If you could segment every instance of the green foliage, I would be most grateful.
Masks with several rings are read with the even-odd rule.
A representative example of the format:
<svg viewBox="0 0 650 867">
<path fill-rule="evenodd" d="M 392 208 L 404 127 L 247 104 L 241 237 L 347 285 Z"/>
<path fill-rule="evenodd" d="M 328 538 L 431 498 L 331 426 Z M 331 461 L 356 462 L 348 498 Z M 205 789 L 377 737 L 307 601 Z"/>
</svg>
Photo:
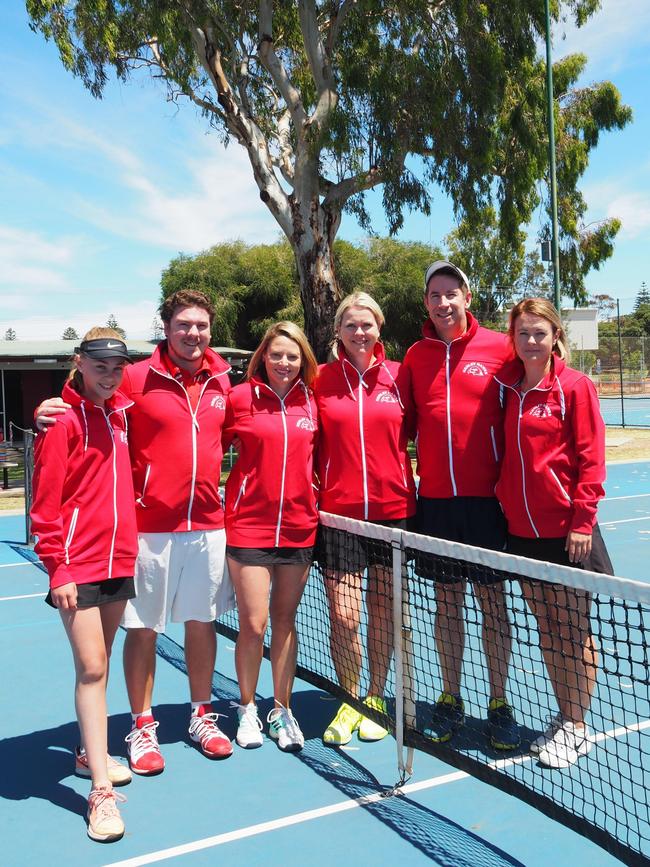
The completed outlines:
<svg viewBox="0 0 650 867">
<path fill-rule="evenodd" d="M 5 341 L 13 341 L 17 339 L 16 331 L 11 327 L 6 330 L 4 337 Z"/>
<path fill-rule="evenodd" d="M 215 304 L 216 313 L 213 325 L 213 340 L 218 344 L 254 350 L 269 323 L 281 319 L 289 319 L 302 324 L 302 309 L 299 298 L 297 277 L 292 251 L 286 241 L 270 245 L 249 246 L 241 242 L 224 242 L 194 256 L 179 254 L 162 274 L 161 285 L 163 299 L 181 289 L 195 289 L 205 292 Z"/>
<path fill-rule="evenodd" d="M 588 206 L 577 186 L 588 166 L 590 153 L 597 146 L 600 135 L 605 131 L 624 128 L 632 119 L 632 109 L 622 104 L 619 92 L 611 82 L 595 83 L 587 87 L 577 88 L 576 83 L 588 60 L 584 55 L 572 55 L 554 64 L 553 68 L 556 103 L 558 211 L 560 234 L 560 270 L 562 290 L 577 304 L 586 303 L 586 293 L 584 279 L 590 270 L 599 268 L 613 253 L 614 241 L 621 225 L 619 220 L 612 218 L 596 224 L 585 225 L 583 220 Z"/>
<path fill-rule="evenodd" d="M 606 293 L 592 295 L 588 300 L 589 305 L 597 307 L 598 311 L 598 318 L 601 320 L 609 320 L 616 312 L 616 302 L 614 298 Z"/>
<path fill-rule="evenodd" d="M 339 239 L 334 246 L 336 268 L 344 295 L 361 290 L 369 293 L 380 304 L 386 319 L 382 335 L 389 357 L 401 359 L 408 347 L 419 338 L 426 313 L 423 304 L 423 278 L 429 264 L 437 259 L 448 259 L 461 266 L 469 275 L 473 293 L 472 309 L 484 325 L 503 328 L 503 309 L 523 296 L 548 296 L 552 293 L 547 272 L 536 253 L 525 253 L 522 246 L 517 257 L 500 237 L 493 211 L 487 215 L 483 234 L 474 235 L 464 223 L 445 239 L 448 248 L 399 241 L 391 238 L 371 238 L 359 246 Z M 254 350 L 269 323 L 287 318 L 303 326 L 303 309 L 300 301 L 299 284 L 291 250 L 287 242 L 281 240 L 271 245 L 247 245 L 241 242 L 222 243 L 194 256 L 180 255 L 171 261 L 161 278 L 162 298 L 182 288 L 200 289 L 211 297 L 217 308 L 213 329 L 213 343 Z"/>
<path fill-rule="evenodd" d="M 368 244 L 367 251 L 370 268 L 365 280 L 359 287 L 373 296 L 381 306 L 386 320 L 383 331 L 383 337 L 389 357 L 401 359 L 409 346 L 420 337 L 422 325 L 426 317 L 423 301 L 424 286 L 423 281 L 426 270 L 431 262 L 444 257 L 441 250 L 424 244 L 399 242 L 393 239 L 374 239 Z"/>
<path fill-rule="evenodd" d="M 105 326 L 114 330 L 124 339 L 126 338 L 126 332 L 120 327 L 114 314 L 110 314 L 108 318 Z"/>
<path fill-rule="evenodd" d="M 305 13 L 313 4 L 271 3 L 273 15 L 266 24 L 273 33 L 260 34 L 261 6 L 229 0 L 67 0 L 26 0 L 32 27 L 57 44 L 63 65 L 81 79 L 95 96 L 101 96 L 112 69 L 122 81 L 144 66 L 167 82 L 170 98 L 190 97 L 225 141 L 234 135 L 248 149 L 248 130 L 257 129 L 268 143 L 274 160 L 268 172 L 277 173 L 281 162 L 276 142 L 291 86 L 294 94 L 285 145 L 289 164 L 284 180 L 292 184 L 292 175 L 312 163 L 316 181 L 294 192 L 299 199 L 308 190 L 330 191 L 341 181 L 347 182 L 327 205 L 332 214 L 347 204 L 365 227 L 370 225 L 363 194 L 371 187 L 383 183 L 383 202 L 391 234 L 402 228 L 404 210 L 429 211 L 429 187 L 435 183 L 451 196 L 459 216 L 480 227 L 487 206 L 494 208 L 503 240 L 520 256 L 520 226 L 528 223 L 539 201 L 538 183 L 546 174 L 545 68 L 537 50 L 544 33 L 544 3 L 527 0 L 435 3 L 425 0 L 406 0 L 398 4 L 367 0 L 351 3 L 314 2 L 315 26 L 311 32 Z M 602 131 L 624 127 L 632 115 L 609 81 L 575 89 L 586 59 L 578 54 L 554 64 L 559 181 L 565 291 L 577 300 L 583 298 L 583 275 L 610 255 L 616 222 L 585 233 L 582 223 L 586 203 L 576 188 Z M 555 0 L 550 6 L 554 19 L 569 16 L 581 25 L 599 8 L 599 0 Z M 270 45 L 284 76 L 273 68 L 263 50 Z M 198 55 L 197 36 L 205 43 L 206 57 Z M 417 165 L 405 157 L 419 155 Z M 315 48 L 323 59 L 313 62 Z"/>
<path fill-rule="evenodd" d="M 507 304 L 512 302 L 517 293 L 517 283 L 523 273 L 525 261 L 524 233 L 519 231 L 514 245 L 508 241 L 499 227 L 494 209 L 489 207 L 480 212 L 478 224 L 464 220 L 445 238 L 449 260 L 458 265 L 469 275 L 472 292 L 472 307 L 484 322 L 495 323 L 499 320 L 498 312 Z"/>
<path fill-rule="evenodd" d="M 251 350 L 255 348 L 268 325 L 280 319 L 289 319 L 303 326 L 303 309 L 300 301 L 299 284 L 291 250 L 286 241 L 279 241 L 275 244 L 248 246 L 240 242 L 223 243 L 195 256 L 178 255 L 161 275 L 162 298 L 182 288 L 194 288 L 205 292 L 216 303 L 217 311 L 213 327 L 213 342 L 220 345 L 230 345 Z M 430 262 L 443 256 L 442 251 L 420 244 L 403 243 L 392 239 L 373 239 L 361 246 L 345 241 L 337 241 L 335 245 L 336 268 L 345 294 L 360 290 L 366 291 L 378 301 L 387 317 L 383 337 L 391 357 L 402 357 L 409 345 L 418 339 L 425 314 L 423 306 L 423 276 Z"/>
<path fill-rule="evenodd" d="M 78 340 L 79 336 L 77 332 L 74 328 L 69 326 L 64 331 L 62 335 L 62 340 Z"/>
<path fill-rule="evenodd" d="M 635 312 L 638 312 L 641 307 L 650 305 L 650 291 L 647 286 L 646 282 L 642 282 L 640 289 L 635 300 L 634 309 Z"/>
</svg>

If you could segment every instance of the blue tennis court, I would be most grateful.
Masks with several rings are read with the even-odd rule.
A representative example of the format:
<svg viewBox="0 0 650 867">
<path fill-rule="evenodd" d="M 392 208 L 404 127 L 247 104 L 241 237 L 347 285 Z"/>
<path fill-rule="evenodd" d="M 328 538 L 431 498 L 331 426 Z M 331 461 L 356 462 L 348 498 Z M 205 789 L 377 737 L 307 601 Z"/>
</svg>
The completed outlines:
<svg viewBox="0 0 650 867">
<path fill-rule="evenodd" d="M 606 397 L 600 396 L 601 413 L 606 424 L 613 426 L 621 426 L 624 420 L 626 426 L 635 427 L 650 427 L 650 397 L 624 397 L 622 404 L 620 397 Z"/>
<path fill-rule="evenodd" d="M 129 800 L 122 810 L 128 832 L 121 842 L 104 847 L 86 838 L 84 817 L 88 782 L 72 775 L 72 751 L 78 739 L 72 701 L 73 673 L 69 648 L 56 613 L 43 604 L 47 578 L 20 543 L 24 530 L 22 515 L 0 516 L 0 643 L 3 665 L 0 729 L 3 861 L 14 866 L 40 861 L 67 865 L 176 863 L 205 864 L 225 859 L 272 866 L 289 860 L 317 865 L 353 859 L 358 863 L 386 864 L 398 861 L 452 865 L 534 865 L 587 863 L 596 867 L 619 863 L 605 851 L 517 800 L 423 753 L 416 753 L 414 775 L 399 796 L 384 797 L 398 778 L 395 743 L 392 737 L 376 744 L 353 741 L 344 749 L 323 747 L 320 737 L 336 706 L 330 695 L 298 681 L 293 707 L 306 736 L 306 748 L 298 755 L 284 755 L 268 739 L 260 750 L 246 751 L 236 748 L 233 757 L 221 762 L 208 762 L 187 738 L 187 686 L 179 628 L 173 628 L 160 640 L 155 700 L 160 740 L 168 766 L 159 778 L 137 778 L 123 790 Z M 650 539 L 650 464 L 636 462 L 608 467 L 607 499 L 600 508 L 600 523 L 618 575 L 647 580 L 645 547 Z M 213 687 L 216 710 L 227 715 L 222 728 L 234 737 L 235 715 L 228 703 L 238 698 L 232 643 L 221 638 Z M 120 662 L 122 632 L 116 640 L 113 677 L 109 690 L 111 753 L 124 757 L 123 738 L 131 725 Z M 264 661 L 258 699 L 261 716 L 271 708 L 270 666 Z"/>
</svg>

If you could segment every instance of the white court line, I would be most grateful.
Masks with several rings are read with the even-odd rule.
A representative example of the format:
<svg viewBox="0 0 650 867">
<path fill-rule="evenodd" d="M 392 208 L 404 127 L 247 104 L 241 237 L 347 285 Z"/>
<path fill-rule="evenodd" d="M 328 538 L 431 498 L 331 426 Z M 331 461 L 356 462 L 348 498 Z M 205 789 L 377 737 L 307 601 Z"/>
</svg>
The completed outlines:
<svg viewBox="0 0 650 867">
<path fill-rule="evenodd" d="M 29 562 L 19 561 L 21 562 L 5 564 L 0 564 L 0 568 L 11 568 L 31 566 L 37 566 L 39 563 L 28 561 Z"/>
<path fill-rule="evenodd" d="M 2 597 L 0 597 L 0 602 L 21 599 L 26 599 L 40 597 L 44 597 L 48 594 L 44 593 L 33 593 L 35 594 L 17 595 Z"/>
<path fill-rule="evenodd" d="M 385 799 L 385 793 L 374 793 L 356 799 L 343 801 L 329 806 L 299 813 L 188 843 L 128 859 L 110 863 L 105 867 L 137 867 L 222 845 L 227 843 L 339 813 L 378 802 Z M 467 772 L 456 771 L 451 773 L 403 786 L 398 794 L 407 795 L 470 777 Z M 650 728 L 650 719 L 628 726 L 624 726 L 593 736 L 593 741 L 597 742 Z M 523 764 L 537 758 L 530 755 L 521 755 L 513 758 L 498 760 L 487 765 L 495 769 L 502 769 L 514 764 Z"/>
<path fill-rule="evenodd" d="M 614 521 L 604 521 L 601 526 L 609 526 L 613 525 L 634 522 L 645 521 L 650 520 L 650 515 L 638 518 L 625 519 Z"/>
<path fill-rule="evenodd" d="M 603 500 L 603 504 L 609 502 L 621 500 L 625 500 L 639 498 L 650 497 L 650 493 L 643 493 L 645 494 L 629 495 L 620 496 L 612 497 L 607 497 Z"/>
</svg>

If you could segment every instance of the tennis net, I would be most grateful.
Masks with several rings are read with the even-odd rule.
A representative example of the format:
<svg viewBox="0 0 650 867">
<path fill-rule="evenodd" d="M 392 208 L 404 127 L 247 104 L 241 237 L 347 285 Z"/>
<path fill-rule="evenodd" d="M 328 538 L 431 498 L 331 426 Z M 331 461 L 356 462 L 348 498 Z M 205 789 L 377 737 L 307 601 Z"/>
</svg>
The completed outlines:
<svg viewBox="0 0 650 867">
<path fill-rule="evenodd" d="M 298 676 L 345 701 L 394 733 L 402 778 L 410 772 L 415 747 L 521 799 L 598 844 L 625 863 L 637 865 L 650 859 L 650 585 L 484 550 L 322 513 L 318 555 L 298 615 Z M 557 716 L 559 698 L 574 720 L 584 714 L 591 735 L 589 751 L 568 767 L 550 768 L 529 747 Z M 461 656 L 463 673 L 459 691 L 464 703 L 464 717 L 436 704 L 445 684 L 452 684 Z M 521 744 L 504 751 L 504 739 L 512 747 L 513 729 L 503 725 L 503 706 L 493 705 L 492 726 L 487 723 L 489 701 L 504 693 L 517 721 Z M 230 612 L 216 627 L 231 638 L 237 635 L 237 616 Z M 386 704 L 368 708 L 359 697 L 382 693 Z M 565 758 L 561 735 L 554 755 Z M 439 739 L 451 730 L 449 741 Z"/>
</svg>

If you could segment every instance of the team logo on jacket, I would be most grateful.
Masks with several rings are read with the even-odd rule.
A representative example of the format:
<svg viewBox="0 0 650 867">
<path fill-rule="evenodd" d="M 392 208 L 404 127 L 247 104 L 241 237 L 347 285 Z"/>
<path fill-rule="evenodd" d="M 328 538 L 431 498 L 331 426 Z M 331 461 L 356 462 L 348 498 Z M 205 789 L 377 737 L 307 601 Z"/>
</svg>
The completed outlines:
<svg viewBox="0 0 650 867">
<path fill-rule="evenodd" d="M 398 403 L 397 399 L 393 393 L 389 391 L 385 390 L 379 392 L 376 397 L 376 402 L 393 403 Z"/>
<path fill-rule="evenodd" d="M 552 411 L 550 407 L 546 403 L 542 403 L 537 405 L 530 409 L 529 415 L 539 418 L 544 418 L 552 416 Z"/>
<path fill-rule="evenodd" d="M 479 362 L 469 362 L 464 365 L 463 369 L 463 373 L 475 376 L 489 376 L 488 371 L 485 365 Z"/>
<path fill-rule="evenodd" d="M 123 443 L 128 443 L 128 439 L 127 434 L 124 430 L 119 432 L 120 436 L 120 441 Z"/>
<path fill-rule="evenodd" d="M 316 431 L 316 424 L 314 420 L 309 418 L 302 417 L 297 420 L 296 425 L 297 428 L 309 431 Z"/>
<path fill-rule="evenodd" d="M 221 410 L 225 410 L 226 406 L 225 398 L 221 395 L 211 398 L 210 406 L 217 409 Z"/>
</svg>

